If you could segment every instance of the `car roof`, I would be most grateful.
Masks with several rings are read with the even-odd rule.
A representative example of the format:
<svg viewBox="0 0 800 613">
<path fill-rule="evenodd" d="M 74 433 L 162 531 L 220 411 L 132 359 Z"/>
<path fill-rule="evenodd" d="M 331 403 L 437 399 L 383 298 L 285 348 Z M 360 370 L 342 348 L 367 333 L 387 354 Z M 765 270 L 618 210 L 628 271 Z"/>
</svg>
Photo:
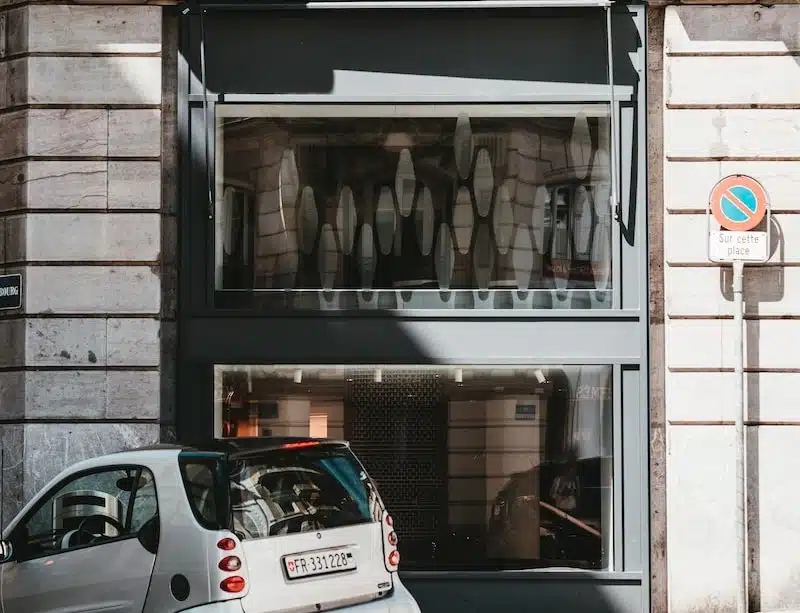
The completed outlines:
<svg viewBox="0 0 800 613">
<path fill-rule="evenodd" d="M 126 450 L 120 453 L 159 451 L 169 451 L 211 453 L 219 453 L 234 457 L 242 457 L 256 455 L 266 451 L 270 451 L 293 445 L 303 446 L 303 444 L 332 446 L 349 446 L 347 442 L 333 439 L 328 439 L 293 436 L 276 437 L 275 436 L 263 437 L 232 438 L 220 439 L 210 439 L 204 442 L 190 445 L 160 444 L 144 446 Z"/>
</svg>

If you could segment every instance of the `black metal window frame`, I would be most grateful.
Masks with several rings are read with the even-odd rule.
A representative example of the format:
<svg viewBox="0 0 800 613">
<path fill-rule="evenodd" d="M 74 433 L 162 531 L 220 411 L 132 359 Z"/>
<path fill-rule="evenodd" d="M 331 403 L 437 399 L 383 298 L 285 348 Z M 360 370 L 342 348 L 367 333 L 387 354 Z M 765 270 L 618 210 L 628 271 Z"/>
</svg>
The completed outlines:
<svg viewBox="0 0 800 613">
<path fill-rule="evenodd" d="M 203 81 L 193 74 L 186 60 L 179 57 L 178 123 L 182 139 L 180 185 L 181 196 L 180 229 L 178 412 L 176 419 L 179 439 L 189 442 L 207 437 L 212 432 L 214 364 L 413 364 L 426 362 L 444 364 L 610 364 L 614 367 L 615 551 L 613 571 L 592 573 L 548 571 L 539 573 L 503 573 L 504 578 L 530 581 L 597 580 L 620 586 L 639 586 L 643 610 L 647 607 L 649 579 L 648 482 L 647 280 L 644 68 L 646 49 L 644 42 L 645 7 L 621 4 L 610 11 L 616 26 L 616 22 L 631 23 L 640 44 L 635 61 L 641 79 L 635 87 L 617 83 L 606 98 L 595 89 L 591 96 L 569 102 L 607 102 L 617 117 L 617 170 L 620 174 L 613 266 L 617 308 L 603 311 L 530 311 L 523 314 L 493 311 L 371 313 L 226 310 L 214 308 L 214 242 L 209 173 L 205 160 L 214 160 L 215 104 L 242 101 L 242 97 L 203 91 Z M 187 51 L 197 40 L 197 14 L 213 20 L 215 11 L 262 10 L 283 11 L 288 5 L 267 9 L 261 3 L 185 5 L 180 47 Z M 534 358 L 528 348 L 510 349 L 504 357 L 487 358 L 487 342 L 510 342 L 516 338 L 540 343 Z M 400 330 L 404 338 L 424 336 L 433 326 L 441 330 L 423 358 L 411 343 L 390 343 Z M 469 332 L 474 338 L 462 352 L 440 339 Z M 385 347 L 372 343 L 358 349 L 348 342 L 354 338 L 383 338 L 389 339 Z M 444 573 L 449 577 L 498 578 L 497 573 Z M 595 10 L 584 7 L 575 9 L 549 8 L 535 9 L 546 14 Z M 419 579 L 442 577 L 441 571 L 413 573 Z M 297 339 L 317 339 L 305 347 Z M 617 59 L 628 52 L 614 48 Z M 253 103 L 264 102 L 257 96 L 248 97 Z"/>
</svg>

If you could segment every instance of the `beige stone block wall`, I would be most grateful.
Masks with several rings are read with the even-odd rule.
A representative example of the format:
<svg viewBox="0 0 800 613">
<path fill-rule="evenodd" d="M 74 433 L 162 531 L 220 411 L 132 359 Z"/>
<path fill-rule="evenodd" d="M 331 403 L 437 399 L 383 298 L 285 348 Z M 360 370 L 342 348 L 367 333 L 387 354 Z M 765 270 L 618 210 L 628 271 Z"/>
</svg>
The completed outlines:
<svg viewBox="0 0 800 613">
<path fill-rule="evenodd" d="M 0 379 L 0 440 L 5 456 L 2 495 L 6 518 L 61 468 L 83 458 L 158 440 L 171 429 L 171 406 L 162 402 L 162 390 L 171 387 L 174 328 L 174 236 L 161 230 L 174 225 L 174 194 L 161 185 L 162 169 L 175 163 L 174 136 L 167 128 L 175 123 L 165 112 L 174 113 L 175 23 L 164 17 L 160 6 L 68 5 L 4 2 L 0 2 L 0 187 L 0 272 L 21 272 L 24 278 L 24 305 L 19 312 L 0 312 L 0 365 L 6 367 Z"/>
<path fill-rule="evenodd" d="M 795 55 L 800 48 L 800 4 L 666 7 L 663 57 L 664 137 L 664 197 L 665 394 L 667 445 L 667 550 L 669 607 L 673 613 L 735 610 L 736 582 L 736 531 L 734 407 L 737 391 L 733 370 L 734 327 L 730 268 L 709 263 L 706 256 L 706 208 L 710 190 L 719 179 L 734 173 L 752 174 L 768 189 L 773 209 L 775 250 L 766 266 L 745 270 L 745 341 L 747 449 L 749 610 L 765 612 L 800 609 L 800 520 L 797 489 L 789 486 L 798 472 L 796 448 L 800 438 L 800 420 L 795 409 L 800 380 L 798 301 L 800 282 L 796 266 L 800 258 L 800 207 L 796 195 L 800 177 L 800 66 Z"/>
</svg>

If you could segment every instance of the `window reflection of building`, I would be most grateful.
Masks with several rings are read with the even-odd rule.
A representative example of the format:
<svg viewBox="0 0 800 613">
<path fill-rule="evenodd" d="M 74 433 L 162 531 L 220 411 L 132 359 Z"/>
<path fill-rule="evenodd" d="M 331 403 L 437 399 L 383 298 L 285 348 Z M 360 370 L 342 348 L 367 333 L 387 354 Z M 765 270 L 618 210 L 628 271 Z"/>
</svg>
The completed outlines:
<svg viewBox="0 0 800 613">
<path fill-rule="evenodd" d="M 458 117 L 388 117 L 334 118 L 221 117 L 223 142 L 219 147 L 226 182 L 243 181 L 255 187 L 255 215 L 251 224 L 253 259 L 249 279 L 243 280 L 223 268 L 220 289 L 253 287 L 267 304 L 296 308 L 610 308 L 611 234 L 608 195 L 602 176 L 608 176 L 608 123 L 602 112 L 589 116 L 582 112 L 573 117 L 486 117 L 463 114 Z M 230 234 L 229 214 L 218 232 L 218 242 Z M 605 296 L 591 302 L 583 296 L 587 291 Z M 502 293 L 502 297 L 485 298 L 486 289 Z M 317 298 L 320 290 L 335 290 L 340 293 Z"/>
<path fill-rule="evenodd" d="M 293 435 L 348 439 L 371 473 L 393 513 L 403 548 L 404 563 L 410 568 L 513 568 L 554 565 L 604 569 L 609 562 L 612 475 L 610 471 L 611 376 L 609 367 L 506 368 L 326 367 L 252 367 L 217 367 L 217 419 L 223 436 Z"/>
</svg>

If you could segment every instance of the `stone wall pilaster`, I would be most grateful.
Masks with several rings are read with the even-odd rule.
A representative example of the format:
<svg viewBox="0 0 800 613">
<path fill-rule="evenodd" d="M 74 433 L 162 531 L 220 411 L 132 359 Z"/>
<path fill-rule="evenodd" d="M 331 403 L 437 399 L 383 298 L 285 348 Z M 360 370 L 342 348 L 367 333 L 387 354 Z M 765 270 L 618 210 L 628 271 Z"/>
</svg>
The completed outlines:
<svg viewBox="0 0 800 613">
<path fill-rule="evenodd" d="M 162 177 L 174 162 L 174 103 L 168 94 L 171 66 L 162 52 L 167 33 L 161 6 L 68 5 L 0 3 L 0 271 L 22 273 L 25 285 L 23 310 L 0 312 L 0 440 L 3 450 L 4 467 L 1 492 L 6 518 L 65 466 L 83 458 L 155 441 L 170 434 L 171 347 L 174 336 L 174 196 L 162 186 Z"/>
</svg>

